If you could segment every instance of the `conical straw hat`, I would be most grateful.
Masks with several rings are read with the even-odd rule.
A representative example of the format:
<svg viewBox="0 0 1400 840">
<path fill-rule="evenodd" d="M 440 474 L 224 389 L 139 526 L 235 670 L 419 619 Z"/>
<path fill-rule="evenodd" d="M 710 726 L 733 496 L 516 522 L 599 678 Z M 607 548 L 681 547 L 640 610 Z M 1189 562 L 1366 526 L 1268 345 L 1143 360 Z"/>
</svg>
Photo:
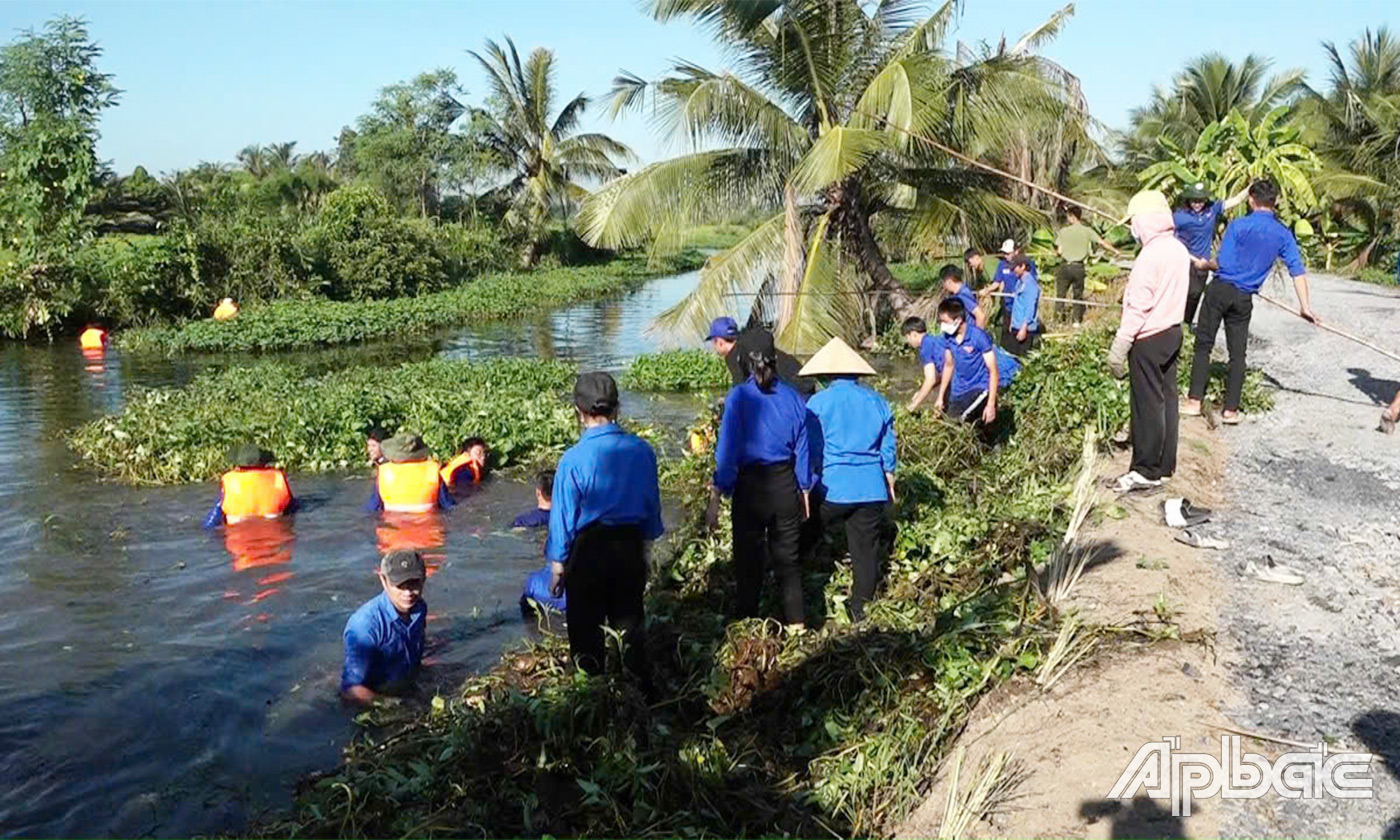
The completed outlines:
<svg viewBox="0 0 1400 840">
<path fill-rule="evenodd" d="M 837 337 L 832 339 L 807 362 L 798 373 L 802 376 L 845 375 L 873 375 L 877 372 L 854 350 L 841 339 Z"/>
</svg>

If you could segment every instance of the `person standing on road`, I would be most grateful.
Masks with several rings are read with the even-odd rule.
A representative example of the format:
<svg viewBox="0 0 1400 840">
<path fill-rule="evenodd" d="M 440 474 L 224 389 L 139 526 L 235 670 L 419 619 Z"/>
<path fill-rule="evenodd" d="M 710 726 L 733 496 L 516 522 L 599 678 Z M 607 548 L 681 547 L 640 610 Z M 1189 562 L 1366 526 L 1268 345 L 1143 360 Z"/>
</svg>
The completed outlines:
<svg viewBox="0 0 1400 840">
<path fill-rule="evenodd" d="M 1068 206 L 1065 211 L 1067 223 L 1057 234 L 1055 242 L 1056 253 L 1065 261 L 1056 271 L 1056 297 L 1064 299 L 1067 291 L 1072 290 L 1075 301 L 1082 301 L 1084 297 L 1086 272 L 1085 265 L 1095 243 L 1116 256 L 1123 256 L 1120 252 L 1089 227 L 1082 222 L 1082 213 L 1076 206 Z M 1081 303 L 1076 303 L 1073 310 L 1073 322 L 1075 327 L 1081 326 L 1087 308 Z M 1063 322 L 1066 307 L 1066 303 L 1056 302 L 1056 318 Z"/>
<path fill-rule="evenodd" d="M 1200 299 L 1209 280 L 1212 251 L 1217 223 L 1222 215 L 1246 200 L 1248 188 L 1222 201 L 1212 201 L 1202 181 L 1185 187 L 1180 196 L 1182 205 L 1173 213 L 1177 236 L 1187 248 L 1192 258 L 1191 286 L 1188 295 L 1184 318 L 1188 327 L 1194 323 Z"/>
<path fill-rule="evenodd" d="M 1133 235 L 1142 244 L 1124 290 L 1122 319 L 1108 356 L 1115 377 L 1130 373 L 1132 458 L 1130 470 L 1119 478 L 1114 488 L 1122 494 L 1158 487 L 1175 472 L 1178 441 L 1177 371 L 1182 339 L 1181 317 L 1190 284 L 1190 256 L 1185 245 L 1175 237 L 1171 209 L 1163 193 L 1146 189 L 1133 197 L 1128 206 Z"/>
<path fill-rule="evenodd" d="M 883 396 L 856 381 L 861 376 L 874 376 L 875 370 L 840 338 L 833 338 L 802 369 L 803 374 L 829 380 L 829 384 L 807 403 L 819 426 L 822 441 L 819 485 L 822 489 L 821 520 L 827 528 L 843 527 L 852 564 L 853 584 L 847 606 L 853 621 L 863 620 L 865 603 L 873 597 L 888 549 L 884 533 L 889 502 L 894 501 L 896 445 L 893 412 Z"/>
<path fill-rule="evenodd" d="M 1182 205 L 1172 214 L 1177 238 L 1185 245 L 1191 257 L 1191 277 L 1184 315 L 1184 323 L 1189 326 L 1194 325 L 1199 303 L 1209 279 L 1211 258 L 1216 227 L 1221 216 L 1247 199 L 1248 188 L 1222 201 L 1212 201 L 1203 183 L 1198 182 L 1185 188 L 1180 195 Z"/>
<path fill-rule="evenodd" d="M 1221 422 L 1235 425 L 1241 421 L 1239 409 L 1246 368 L 1246 351 L 1254 294 L 1258 292 L 1278 260 L 1282 260 L 1293 279 L 1302 318 L 1315 323 L 1318 319 L 1311 310 L 1307 272 L 1294 235 L 1275 215 L 1279 187 L 1271 180 L 1262 179 L 1254 182 L 1248 190 L 1249 214 L 1230 223 L 1225 232 L 1218 256 L 1210 265 L 1216 272 L 1216 280 L 1208 286 L 1202 298 L 1198 319 L 1189 395 L 1181 411 L 1189 416 L 1200 416 L 1209 373 L 1210 356 L 1219 326 L 1224 323 L 1229 359 L 1229 364 Z"/>
<path fill-rule="evenodd" d="M 777 377 L 775 349 L 756 341 L 744 362 L 749 375 L 743 384 L 733 387 L 726 398 L 716 448 L 716 464 L 706 522 L 712 530 L 717 527 L 721 496 L 732 496 L 732 552 L 737 581 L 737 613 L 740 618 L 757 616 L 766 556 L 773 563 L 779 582 L 784 622 L 795 631 L 805 627 L 799 558 L 802 524 L 810 515 L 810 492 L 814 483 L 808 428 L 809 413 L 801 395 Z"/>
<path fill-rule="evenodd" d="M 644 638 L 644 595 L 647 573 L 646 543 L 663 534 L 656 453 L 646 441 L 621 429 L 615 421 L 620 397 L 614 379 L 605 372 L 580 373 L 572 397 L 583 431 L 578 441 L 563 454 L 555 472 L 545 553 L 552 573 L 551 595 L 565 599 L 570 655 L 576 667 L 588 674 L 602 674 L 606 661 L 604 623 L 623 635 L 623 665 L 641 683 L 644 691 L 652 691 Z"/>
</svg>

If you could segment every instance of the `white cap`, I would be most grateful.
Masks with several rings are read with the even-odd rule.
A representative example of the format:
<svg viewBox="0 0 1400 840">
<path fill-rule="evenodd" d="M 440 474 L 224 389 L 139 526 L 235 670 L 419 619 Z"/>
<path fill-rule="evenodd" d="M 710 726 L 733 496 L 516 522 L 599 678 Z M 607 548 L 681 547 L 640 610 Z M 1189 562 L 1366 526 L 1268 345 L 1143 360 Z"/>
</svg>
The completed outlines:
<svg viewBox="0 0 1400 840">
<path fill-rule="evenodd" d="M 1003 242 L 1001 247 L 1000 252 L 1004 254 L 1010 254 L 1015 252 L 1016 246 L 1014 239 L 1009 238 Z"/>
</svg>

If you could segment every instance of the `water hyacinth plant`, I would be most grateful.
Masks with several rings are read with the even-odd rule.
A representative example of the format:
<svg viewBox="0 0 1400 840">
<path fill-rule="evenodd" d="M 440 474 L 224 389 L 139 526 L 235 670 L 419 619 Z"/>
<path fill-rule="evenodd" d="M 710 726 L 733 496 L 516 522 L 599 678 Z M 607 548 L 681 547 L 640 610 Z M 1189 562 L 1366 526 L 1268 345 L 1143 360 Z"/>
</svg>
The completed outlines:
<svg viewBox="0 0 1400 840">
<path fill-rule="evenodd" d="M 728 388 L 731 382 L 726 362 L 716 354 L 708 350 L 677 350 L 643 355 L 635 359 L 624 374 L 621 383 L 626 388 L 644 391 L 687 391 L 720 390 Z"/>
<path fill-rule="evenodd" d="M 622 257 L 601 265 L 487 275 L 455 289 L 417 296 L 384 300 L 337 302 L 318 298 L 288 299 L 247 307 L 232 321 L 196 320 L 177 327 L 157 327 L 118 333 L 115 343 L 124 351 L 173 355 L 192 352 L 265 352 L 369 341 L 426 333 L 465 323 L 523 317 L 555 307 L 638 289 L 649 278 L 696 269 L 704 262 L 699 252 L 690 251 L 650 263 L 642 257 Z"/>
<path fill-rule="evenodd" d="M 502 360 L 480 363 L 436 359 L 390 367 L 363 365 L 311 377 L 300 366 L 270 362 L 203 375 L 185 388 L 149 390 L 135 395 L 121 412 L 90 422 L 73 432 L 71 443 L 87 464 L 112 477 L 138 483 L 176 483 L 211 479 L 228 467 L 224 454 L 232 443 L 248 439 L 275 453 L 280 466 L 293 471 L 316 472 L 349 469 L 363 464 L 365 431 L 375 425 L 420 433 L 438 458 L 449 457 L 464 438 L 477 434 L 490 441 L 494 457 L 505 465 L 568 444 L 576 438 L 576 420 L 566 394 L 574 371 L 564 364 L 537 360 Z"/>
</svg>

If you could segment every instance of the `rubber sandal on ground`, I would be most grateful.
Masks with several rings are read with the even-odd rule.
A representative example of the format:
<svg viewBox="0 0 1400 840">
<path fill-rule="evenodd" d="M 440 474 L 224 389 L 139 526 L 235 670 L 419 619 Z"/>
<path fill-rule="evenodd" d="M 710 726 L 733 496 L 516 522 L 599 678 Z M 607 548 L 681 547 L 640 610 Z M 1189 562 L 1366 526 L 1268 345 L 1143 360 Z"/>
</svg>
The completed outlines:
<svg viewBox="0 0 1400 840">
<path fill-rule="evenodd" d="M 1164 523 L 1170 527 L 1177 528 L 1191 528 L 1209 522 L 1212 512 L 1208 509 L 1194 507 L 1187 498 L 1172 498 L 1164 501 L 1163 506 Z"/>
<path fill-rule="evenodd" d="M 1187 529 L 1174 534 L 1176 541 L 1195 548 L 1218 550 L 1224 550 L 1229 548 L 1229 543 L 1223 540 L 1218 539 L 1203 535 L 1196 531 Z"/>
<path fill-rule="evenodd" d="M 1250 561 L 1246 565 L 1245 574 L 1267 582 L 1289 585 L 1301 585 L 1305 579 L 1301 574 L 1286 566 L 1276 564 L 1271 557 L 1266 556 L 1264 564 L 1260 565 Z"/>
<path fill-rule="evenodd" d="M 1119 495 L 1146 492 L 1160 489 L 1164 482 L 1159 479 L 1154 480 L 1145 478 L 1135 471 L 1130 471 L 1117 479 L 1112 485 L 1112 489 Z"/>
<path fill-rule="evenodd" d="M 1199 417 L 1203 415 L 1203 410 L 1201 406 L 1191 407 L 1187 404 L 1183 403 L 1179 408 L 1179 414 L 1182 416 L 1195 417 Z"/>
<path fill-rule="evenodd" d="M 1387 434 L 1394 434 L 1397 426 L 1397 421 L 1389 417 L 1388 413 L 1383 412 L 1380 419 L 1379 430 Z"/>
<path fill-rule="evenodd" d="M 1222 424 L 1229 425 L 1240 425 L 1243 421 L 1243 417 L 1239 412 L 1231 413 L 1222 412 L 1220 415 L 1220 420 Z"/>
</svg>

